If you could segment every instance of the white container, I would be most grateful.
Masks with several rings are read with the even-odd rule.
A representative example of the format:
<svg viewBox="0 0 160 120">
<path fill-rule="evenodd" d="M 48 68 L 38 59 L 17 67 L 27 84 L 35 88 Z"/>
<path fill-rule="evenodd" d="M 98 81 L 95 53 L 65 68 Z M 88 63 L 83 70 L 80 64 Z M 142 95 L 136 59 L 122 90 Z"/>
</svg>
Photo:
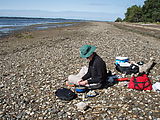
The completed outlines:
<svg viewBox="0 0 160 120">
<path fill-rule="evenodd" d="M 123 63 L 124 62 L 120 62 L 119 65 L 123 67 L 129 67 L 131 64 L 127 62 Z"/>
<path fill-rule="evenodd" d="M 127 57 L 116 57 L 116 62 L 115 63 L 117 64 L 124 63 L 129 61 L 129 58 Z"/>
</svg>

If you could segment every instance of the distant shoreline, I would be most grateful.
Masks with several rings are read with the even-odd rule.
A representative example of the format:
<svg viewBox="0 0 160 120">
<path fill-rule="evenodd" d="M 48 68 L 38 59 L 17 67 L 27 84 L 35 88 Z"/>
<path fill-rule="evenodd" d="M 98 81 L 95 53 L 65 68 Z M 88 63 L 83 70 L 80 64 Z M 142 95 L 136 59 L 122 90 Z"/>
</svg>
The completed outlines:
<svg viewBox="0 0 160 120">
<path fill-rule="evenodd" d="M 36 24 L 28 26 L 25 27 L 19 30 L 10 31 L 9 33 L 1 33 L 0 40 L 2 38 L 11 36 L 17 34 L 25 32 L 29 32 L 33 31 L 44 30 L 57 28 L 69 26 L 73 26 L 80 23 L 77 23 L 79 22 L 75 23 L 63 23 L 62 25 L 62 23 L 59 25 L 55 25 L 54 23 L 52 24 L 47 24 L 47 27 L 46 24 Z"/>
<path fill-rule="evenodd" d="M 14 33 L 24 31 L 42 30 L 43 30 L 51 28 L 55 28 L 59 27 L 68 26 L 74 25 L 81 22 L 85 22 L 84 21 L 78 20 L 69 19 L 57 18 L 35 18 L 27 17 L 29 18 L 25 17 L 0 17 L 0 38 L 3 37 L 5 37 Z"/>
<path fill-rule="evenodd" d="M 45 17 L 47 18 L 41 17 L 16 17 L 4 16 L 0 16 L 0 19 L 4 19 L 2 18 L 6 19 L 4 18 L 15 19 L 52 19 L 65 20 L 74 20 L 79 21 L 77 20 L 82 21 L 81 19 L 69 19 L 61 18 L 57 18 Z M 85 21 L 84 19 L 83 21 Z M 87 21 L 87 20 L 86 19 L 86 21 Z"/>
</svg>

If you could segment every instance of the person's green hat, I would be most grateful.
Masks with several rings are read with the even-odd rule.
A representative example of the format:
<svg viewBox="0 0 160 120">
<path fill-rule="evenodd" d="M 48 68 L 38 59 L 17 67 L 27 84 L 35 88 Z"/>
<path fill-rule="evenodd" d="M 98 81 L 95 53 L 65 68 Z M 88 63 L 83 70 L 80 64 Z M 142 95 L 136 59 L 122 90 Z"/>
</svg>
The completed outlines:
<svg viewBox="0 0 160 120">
<path fill-rule="evenodd" d="M 96 47 L 91 45 L 83 45 L 80 49 L 80 57 L 85 58 L 86 58 L 92 55 L 93 53 L 96 49 Z"/>
</svg>

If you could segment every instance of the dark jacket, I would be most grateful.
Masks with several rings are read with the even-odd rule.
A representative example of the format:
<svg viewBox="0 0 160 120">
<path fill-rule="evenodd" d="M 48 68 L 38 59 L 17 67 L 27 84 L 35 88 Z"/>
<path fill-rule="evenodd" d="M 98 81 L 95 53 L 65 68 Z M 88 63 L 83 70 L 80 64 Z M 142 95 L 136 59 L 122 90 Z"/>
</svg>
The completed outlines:
<svg viewBox="0 0 160 120">
<path fill-rule="evenodd" d="M 93 58 L 89 63 L 89 67 L 88 71 L 82 78 L 83 80 L 87 80 L 88 78 L 88 84 L 97 83 L 101 83 L 101 84 L 105 83 L 106 77 L 107 79 L 107 74 L 106 65 L 105 63 L 100 56 L 99 56 L 95 53 L 94 52 L 95 56 L 94 54 Z"/>
</svg>

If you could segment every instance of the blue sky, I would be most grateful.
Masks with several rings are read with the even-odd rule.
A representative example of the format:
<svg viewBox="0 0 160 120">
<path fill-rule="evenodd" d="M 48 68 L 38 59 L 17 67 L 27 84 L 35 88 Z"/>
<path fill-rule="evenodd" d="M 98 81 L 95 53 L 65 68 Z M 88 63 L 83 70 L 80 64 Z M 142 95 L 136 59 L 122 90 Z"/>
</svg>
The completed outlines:
<svg viewBox="0 0 160 120">
<path fill-rule="evenodd" d="M 138 5 L 142 6 L 145 0 L 0 0 L 0 16 L 10 16 L 39 17 L 54 17 L 65 18 L 84 19 L 89 19 L 87 20 L 93 19 L 91 20 L 113 21 L 118 17 L 124 18 L 124 13 L 126 12 L 127 8 L 132 6 L 133 5 Z"/>
</svg>

